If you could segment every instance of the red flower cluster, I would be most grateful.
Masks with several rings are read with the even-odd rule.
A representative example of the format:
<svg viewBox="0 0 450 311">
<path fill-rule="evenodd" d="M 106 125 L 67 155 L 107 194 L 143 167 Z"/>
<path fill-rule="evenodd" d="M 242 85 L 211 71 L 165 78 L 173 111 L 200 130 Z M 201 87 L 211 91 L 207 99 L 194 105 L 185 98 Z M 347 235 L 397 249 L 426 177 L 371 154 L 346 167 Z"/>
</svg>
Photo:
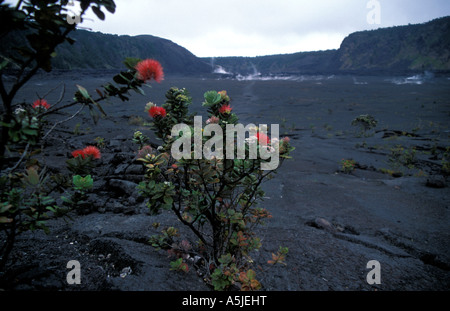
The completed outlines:
<svg viewBox="0 0 450 311">
<path fill-rule="evenodd" d="M 218 120 L 220 119 L 214 116 L 210 117 L 206 122 L 206 124 L 218 124 L 220 120 Z"/>
<path fill-rule="evenodd" d="M 83 149 L 76 150 L 72 152 L 72 156 L 76 158 L 76 157 L 81 156 L 83 159 L 87 157 L 92 156 L 93 159 L 99 159 L 101 158 L 101 154 L 99 149 L 97 147 L 93 146 L 88 146 Z"/>
<path fill-rule="evenodd" d="M 153 106 L 149 109 L 149 115 L 153 118 L 155 118 L 157 116 L 166 117 L 167 112 L 166 111 L 163 107 Z"/>
<path fill-rule="evenodd" d="M 138 63 L 135 68 L 138 74 L 137 78 L 143 81 L 147 81 L 153 79 L 157 82 L 159 83 L 164 79 L 164 75 L 162 66 L 161 65 L 158 61 L 151 59 L 147 59 Z"/>
<path fill-rule="evenodd" d="M 138 152 L 138 158 L 144 158 L 149 154 L 151 154 L 152 150 L 151 146 L 147 145 L 145 146 L 141 149 Z"/>
<path fill-rule="evenodd" d="M 222 105 L 219 109 L 219 113 L 223 114 L 228 113 L 230 113 L 232 111 L 232 107 L 228 104 L 226 104 Z"/>
<path fill-rule="evenodd" d="M 257 132 L 256 137 L 259 143 L 264 146 L 268 145 L 270 142 L 270 141 L 269 137 L 265 134 L 261 132 Z"/>
<path fill-rule="evenodd" d="M 47 110 L 51 107 L 50 106 L 45 99 L 39 99 L 35 101 L 34 102 L 32 106 L 34 109 L 42 107 L 43 108 Z"/>
</svg>

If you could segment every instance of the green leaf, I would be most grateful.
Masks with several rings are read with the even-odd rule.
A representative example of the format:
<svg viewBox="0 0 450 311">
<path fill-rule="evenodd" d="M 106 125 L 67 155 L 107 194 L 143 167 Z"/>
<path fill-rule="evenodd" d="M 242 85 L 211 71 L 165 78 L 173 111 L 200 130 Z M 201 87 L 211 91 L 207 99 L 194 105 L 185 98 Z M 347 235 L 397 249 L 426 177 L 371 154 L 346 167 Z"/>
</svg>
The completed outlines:
<svg viewBox="0 0 450 311">
<path fill-rule="evenodd" d="M 215 91 L 209 91 L 204 94 L 205 101 L 203 104 L 203 106 L 205 106 L 209 107 L 219 103 L 221 100 L 221 95 L 219 94 Z"/>
<path fill-rule="evenodd" d="M 173 203 L 173 198 L 169 196 L 165 196 L 164 198 L 164 202 L 169 205 L 172 205 Z"/>
<path fill-rule="evenodd" d="M 111 3 L 103 3 L 103 4 L 108 11 L 113 14 L 115 13 L 115 9 L 116 7 L 114 2 L 112 1 L 109 2 Z"/>
<path fill-rule="evenodd" d="M 77 84 L 78 85 L 76 85 L 81 94 L 85 99 L 89 99 L 90 97 L 90 96 L 87 90 L 83 87 Z"/>
<path fill-rule="evenodd" d="M 74 203 L 71 199 L 64 196 L 61 196 L 61 200 L 66 203 L 70 204 L 74 204 Z"/>
<path fill-rule="evenodd" d="M 138 93 L 144 96 L 145 96 L 145 93 L 143 89 L 138 86 L 136 86 L 135 88 L 134 86 L 134 90 Z"/>
<path fill-rule="evenodd" d="M 92 101 L 92 102 L 98 109 L 104 117 L 107 116 L 106 112 L 104 111 L 101 105 L 93 100 Z"/>
<path fill-rule="evenodd" d="M 48 196 L 43 196 L 45 197 L 41 197 L 41 204 L 44 205 L 49 205 L 53 203 L 54 203 L 54 199 L 52 197 Z"/>
<path fill-rule="evenodd" d="M 36 136 L 38 135 L 38 131 L 36 130 L 35 130 L 28 128 L 23 128 L 22 131 L 23 133 L 28 135 L 31 136 Z"/>
<path fill-rule="evenodd" d="M 221 256 L 218 260 L 221 264 L 225 265 L 225 266 L 230 264 L 231 263 L 233 259 L 231 255 L 232 254 L 227 253 L 227 254 Z"/>
<path fill-rule="evenodd" d="M 8 65 L 9 61 L 10 60 L 5 59 L 0 65 L 0 71 L 2 70 Z"/>
<path fill-rule="evenodd" d="M 99 115 L 92 106 L 89 106 L 89 111 L 92 118 L 95 124 L 97 124 L 99 119 Z"/>
<path fill-rule="evenodd" d="M 68 37 L 67 37 L 66 40 L 70 45 L 72 45 L 77 41 L 72 38 Z"/>
<path fill-rule="evenodd" d="M 114 95 L 119 92 L 118 88 L 113 85 L 113 84 L 110 83 L 108 84 L 104 87 L 107 92 L 111 94 L 109 95 Z"/>
<path fill-rule="evenodd" d="M 36 169 L 35 169 L 31 167 L 27 169 L 27 174 L 24 180 L 29 184 L 33 186 L 35 186 L 39 184 L 39 176 Z"/>
<path fill-rule="evenodd" d="M 9 210 L 12 206 L 13 205 L 9 204 L 6 202 L 7 203 L 2 203 L 2 206 L 0 206 L 0 213 L 3 213 Z"/>
<path fill-rule="evenodd" d="M 0 121 L 0 126 L 5 127 L 11 128 L 15 125 L 12 123 L 7 123 Z"/>
<path fill-rule="evenodd" d="M 105 15 L 101 10 L 100 8 L 96 6 L 92 6 L 92 9 L 93 11 L 100 20 L 105 20 Z"/>
<path fill-rule="evenodd" d="M 157 193 L 151 197 L 153 198 L 151 199 L 156 200 L 162 197 L 164 195 L 161 193 Z"/>
<path fill-rule="evenodd" d="M 73 175 L 73 183 L 75 187 L 76 188 L 81 190 L 90 189 L 93 187 L 93 180 L 91 177 L 91 175 L 88 175 L 85 177 L 84 178 L 79 175 L 75 175 L 74 177 Z"/>
<path fill-rule="evenodd" d="M 130 80 L 125 77 L 124 75 L 120 74 L 117 75 L 113 77 L 114 82 L 118 83 L 119 84 L 124 84 L 126 85 L 130 83 Z"/>
<path fill-rule="evenodd" d="M 46 209 L 56 214 L 57 213 L 57 209 L 56 208 L 51 206 L 47 206 Z"/>
<path fill-rule="evenodd" d="M 170 270 L 179 271 L 188 272 L 188 268 L 186 264 L 184 263 L 183 262 L 183 258 L 180 258 L 174 261 L 170 262 L 170 266 L 171 266 Z"/>
<path fill-rule="evenodd" d="M 121 94 L 118 94 L 119 98 L 123 101 L 128 101 L 129 99 L 129 98 Z"/>
<path fill-rule="evenodd" d="M 126 67 L 134 71 L 136 66 L 141 60 L 140 58 L 135 58 L 129 57 L 125 59 L 124 62 L 123 62 Z"/>
<path fill-rule="evenodd" d="M 253 270 L 251 269 L 247 271 L 247 276 L 249 280 L 251 280 L 255 279 L 256 276 L 256 272 Z"/>
<path fill-rule="evenodd" d="M 13 219 L 1 216 L 0 219 L 0 223 L 10 223 L 14 220 Z"/>
</svg>

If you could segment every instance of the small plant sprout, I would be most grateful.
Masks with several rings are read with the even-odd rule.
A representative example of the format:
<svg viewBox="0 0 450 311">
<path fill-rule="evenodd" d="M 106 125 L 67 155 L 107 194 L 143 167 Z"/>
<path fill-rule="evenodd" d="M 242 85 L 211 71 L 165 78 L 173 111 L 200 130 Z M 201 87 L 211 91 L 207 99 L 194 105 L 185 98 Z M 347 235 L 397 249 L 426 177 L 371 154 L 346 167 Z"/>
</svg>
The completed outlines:
<svg viewBox="0 0 450 311">
<path fill-rule="evenodd" d="M 341 162 L 341 171 L 345 173 L 345 174 L 349 174 L 353 172 L 355 170 L 356 162 L 355 160 L 351 159 L 342 159 Z"/>
<path fill-rule="evenodd" d="M 364 114 L 359 116 L 352 120 L 351 125 L 359 127 L 360 129 L 358 136 L 369 136 L 371 135 L 367 132 L 370 130 L 376 127 L 378 123 L 378 121 L 372 116 L 368 114 Z"/>
</svg>

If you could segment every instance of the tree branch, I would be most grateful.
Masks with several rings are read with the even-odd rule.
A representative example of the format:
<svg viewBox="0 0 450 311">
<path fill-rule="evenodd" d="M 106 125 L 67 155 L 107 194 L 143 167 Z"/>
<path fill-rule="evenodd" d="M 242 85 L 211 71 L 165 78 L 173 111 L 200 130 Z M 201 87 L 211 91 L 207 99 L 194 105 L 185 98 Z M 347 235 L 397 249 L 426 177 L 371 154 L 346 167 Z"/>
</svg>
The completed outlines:
<svg viewBox="0 0 450 311">
<path fill-rule="evenodd" d="M 82 107 L 74 114 L 68 118 L 67 119 L 56 122 L 47 133 L 43 136 L 42 140 L 46 139 L 47 136 L 53 131 L 55 127 L 61 124 L 69 121 L 79 114 L 84 108 L 87 105 L 83 104 L 82 103 Z"/>
<path fill-rule="evenodd" d="M 181 214 L 179 210 L 174 207 L 174 203 L 173 202 L 172 209 L 178 218 L 184 225 L 188 226 L 199 239 L 206 245 L 211 247 L 211 244 L 207 242 L 202 234 L 189 222 L 183 219 Z"/>
</svg>

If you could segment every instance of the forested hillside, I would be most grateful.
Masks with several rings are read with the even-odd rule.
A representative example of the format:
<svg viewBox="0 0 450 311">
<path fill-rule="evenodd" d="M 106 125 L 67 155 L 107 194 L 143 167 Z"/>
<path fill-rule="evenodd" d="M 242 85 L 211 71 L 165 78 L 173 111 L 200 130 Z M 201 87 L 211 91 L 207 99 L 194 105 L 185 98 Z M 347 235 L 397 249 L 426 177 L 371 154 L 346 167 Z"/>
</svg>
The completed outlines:
<svg viewBox="0 0 450 311">
<path fill-rule="evenodd" d="M 55 69 L 118 69 L 123 67 L 122 61 L 125 57 L 154 58 L 161 62 L 166 73 L 177 73 L 191 75 L 211 73 L 220 66 L 224 71 L 241 75 L 260 73 L 264 75 L 275 74 L 397 74 L 428 71 L 450 73 L 450 17 L 444 17 L 422 24 L 392 27 L 368 31 L 355 32 L 346 37 L 338 50 L 333 50 L 253 57 L 232 57 L 198 58 L 186 49 L 169 40 L 149 35 L 131 36 L 123 35 L 121 36 L 83 30 L 78 30 L 70 36 L 76 41 L 72 45 L 65 43 L 57 48 L 52 64 Z M 14 53 L 26 51 L 18 49 L 25 41 L 24 32 L 5 35 L 1 40 L 0 55 L 5 59 L 14 59 Z"/>
<path fill-rule="evenodd" d="M 450 72 L 450 17 L 445 17 L 422 24 L 392 27 L 368 31 L 355 32 L 346 37 L 338 50 L 321 51 L 256 57 L 225 57 L 210 59 L 205 59 L 229 72 L 244 74 L 251 74 L 257 71 L 263 74 L 315 74 L 328 73 L 333 74 L 346 73 L 369 74 L 398 74 L 416 72 L 422 72 L 426 70 L 437 72 Z"/>
</svg>

